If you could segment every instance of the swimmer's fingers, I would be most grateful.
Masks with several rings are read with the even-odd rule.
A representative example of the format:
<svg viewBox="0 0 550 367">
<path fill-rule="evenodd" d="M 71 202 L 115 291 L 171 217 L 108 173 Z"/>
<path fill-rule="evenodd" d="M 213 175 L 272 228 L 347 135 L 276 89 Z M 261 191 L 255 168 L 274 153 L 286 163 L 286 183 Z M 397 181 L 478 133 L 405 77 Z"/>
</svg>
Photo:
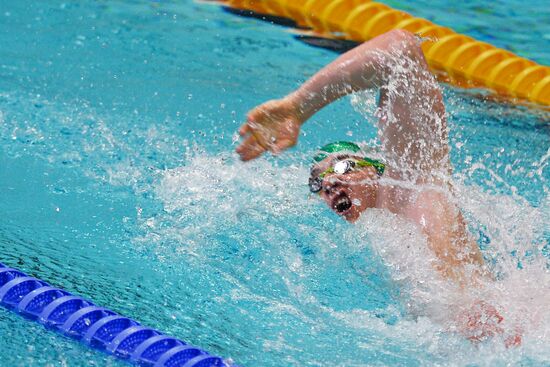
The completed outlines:
<svg viewBox="0 0 550 367">
<path fill-rule="evenodd" d="M 273 153 L 274 154 L 279 154 L 285 150 L 292 147 L 296 145 L 296 141 L 292 139 L 283 139 L 276 141 L 270 148 L 270 149 Z"/>
<path fill-rule="evenodd" d="M 251 128 L 248 122 L 245 122 L 240 128 L 238 132 L 240 136 L 244 136 L 251 132 Z"/>
<path fill-rule="evenodd" d="M 247 145 L 250 145 L 251 141 L 250 142 L 250 138 L 253 138 L 253 136 L 247 137 L 244 141 L 239 144 L 235 150 L 240 156 L 241 154 L 241 153 L 245 152 L 247 148 Z"/>
<path fill-rule="evenodd" d="M 253 132 L 255 123 L 255 121 L 261 121 L 265 118 L 262 107 L 261 106 L 254 109 L 247 114 L 247 119 L 245 123 L 240 127 L 239 132 L 240 136 L 244 136 L 248 134 Z"/>
<path fill-rule="evenodd" d="M 240 156 L 241 160 L 248 161 L 256 158 L 266 151 L 264 147 L 259 144 L 255 137 L 251 135 L 244 140 L 236 149 L 236 151 Z"/>
</svg>

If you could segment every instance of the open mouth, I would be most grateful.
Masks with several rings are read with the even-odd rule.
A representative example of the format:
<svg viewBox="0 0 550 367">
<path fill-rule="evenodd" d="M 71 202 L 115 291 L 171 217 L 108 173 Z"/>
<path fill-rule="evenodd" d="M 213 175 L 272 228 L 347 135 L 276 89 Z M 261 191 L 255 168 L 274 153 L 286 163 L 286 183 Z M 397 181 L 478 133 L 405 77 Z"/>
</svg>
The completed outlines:
<svg viewBox="0 0 550 367">
<path fill-rule="evenodd" d="M 349 210 L 352 206 L 352 202 L 348 196 L 344 193 L 340 193 L 333 201 L 332 207 L 338 214 L 342 214 Z"/>
</svg>

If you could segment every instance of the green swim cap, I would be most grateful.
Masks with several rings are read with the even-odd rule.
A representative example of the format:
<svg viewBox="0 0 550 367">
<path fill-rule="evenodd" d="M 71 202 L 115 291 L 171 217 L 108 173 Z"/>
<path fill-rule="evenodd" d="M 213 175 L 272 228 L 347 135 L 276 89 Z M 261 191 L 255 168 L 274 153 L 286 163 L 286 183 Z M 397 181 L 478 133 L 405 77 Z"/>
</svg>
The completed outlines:
<svg viewBox="0 0 550 367">
<path fill-rule="evenodd" d="M 356 153 L 362 150 L 356 143 L 345 141 L 337 141 L 328 144 L 320 148 L 318 152 L 314 157 L 313 160 L 317 163 L 323 160 L 330 155 L 334 153 L 340 152 L 347 153 Z"/>
<path fill-rule="evenodd" d="M 316 163 L 320 162 L 329 156 L 335 153 L 344 153 L 355 154 L 361 152 L 361 148 L 355 143 L 346 141 L 337 141 L 328 144 L 320 148 L 317 154 L 313 157 L 313 161 Z M 365 166 L 371 166 L 375 168 L 379 176 L 381 176 L 385 169 L 385 164 L 378 160 L 363 156 L 362 160 Z"/>
</svg>

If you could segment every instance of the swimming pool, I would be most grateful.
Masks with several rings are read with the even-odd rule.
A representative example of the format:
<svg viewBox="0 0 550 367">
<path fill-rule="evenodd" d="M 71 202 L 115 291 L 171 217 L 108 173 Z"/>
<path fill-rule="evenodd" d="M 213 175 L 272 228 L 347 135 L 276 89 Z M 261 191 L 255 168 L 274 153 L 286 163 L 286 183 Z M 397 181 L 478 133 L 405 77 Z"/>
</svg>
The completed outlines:
<svg viewBox="0 0 550 367">
<path fill-rule="evenodd" d="M 354 108 L 347 99 L 327 108 L 306 125 L 299 147 L 285 155 L 242 165 L 233 154 L 235 131 L 249 108 L 262 101 L 283 95 L 336 56 L 327 50 L 311 48 L 292 39 L 282 27 L 225 14 L 217 4 L 158 2 L 67 3 L 56 1 L 40 4 L 22 1 L 0 5 L 0 187 L 1 193 L 0 262 L 4 262 L 215 353 L 229 357 L 244 366 L 388 365 L 546 363 L 550 360 L 544 319 L 520 349 L 506 350 L 497 342 L 475 347 L 423 317 L 415 321 L 403 313 L 402 289 L 392 281 L 392 273 L 372 252 L 360 230 L 341 221 L 308 195 L 306 183 L 309 157 L 317 146 L 336 138 L 367 140 L 375 137 L 374 127 L 357 110 L 372 110 L 371 99 L 356 98 Z M 536 296 L 545 289 L 549 276 L 538 262 L 549 240 L 548 155 L 549 114 L 540 110 L 485 100 L 470 92 L 446 87 L 456 179 L 474 229 L 488 237 L 486 253 L 496 258 L 506 276 L 520 259 Z M 542 6 L 527 10 L 519 1 L 481 6 L 472 2 L 460 8 L 429 2 L 392 2 L 388 4 L 434 20 L 544 64 L 550 63 L 548 12 Z M 0 308 L 0 365 L 124 365 L 107 355 L 91 350 Z M 530 305 L 545 306 L 537 298 Z M 528 248 L 536 253 L 523 256 Z M 515 32 L 522 27 L 530 33 Z"/>
</svg>

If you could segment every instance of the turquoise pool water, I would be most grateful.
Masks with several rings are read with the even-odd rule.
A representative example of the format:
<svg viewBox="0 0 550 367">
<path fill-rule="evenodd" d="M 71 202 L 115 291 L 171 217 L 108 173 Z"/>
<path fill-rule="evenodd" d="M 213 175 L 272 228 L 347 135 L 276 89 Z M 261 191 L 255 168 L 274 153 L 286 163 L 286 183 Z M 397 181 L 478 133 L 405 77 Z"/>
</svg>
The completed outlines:
<svg viewBox="0 0 550 367">
<path fill-rule="evenodd" d="M 356 111 L 372 109 L 371 98 L 345 99 L 326 109 L 306 125 L 298 147 L 279 158 L 267 157 L 249 164 L 241 164 L 234 155 L 235 133 L 247 110 L 265 100 L 282 96 L 336 56 L 331 52 L 310 47 L 292 39 L 285 28 L 227 14 L 218 5 L 189 2 L 62 2 L 2 1 L 0 9 L 0 261 L 13 266 L 217 354 L 234 359 L 241 366 L 490 365 L 512 364 L 537 365 L 550 363 L 549 339 L 550 324 L 545 313 L 518 349 L 506 350 L 496 341 L 474 346 L 426 318 L 414 319 L 404 313 L 403 289 L 394 280 L 395 274 L 373 252 L 362 231 L 338 219 L 307 193 L 308 158 L 317 146 L 335 138 L 370 140 L 376 135 L 371 120 Z M 540 110 L 486 99 L 483 92 L 459 90 L 445 86 L 457 186 L 474 233 L 483 233 L 484 252 L 496 262 L 512 306 L 522 312 L 516 293 L 529 302 L 530 310 L 546 307 L 549 279 L 545 266 L 549 236 L 549 113 Z M 454 8 L 442 2 L 392 2 L 388 3 L 549 65 L 550 20 L 543 2 L 527 7 L 521 2 L 468 3 Z M 0 366 L 116 366 L 124 364 L 0 308 Z M 521 284 L 523 293 L 509 284 Z M 396 234 L 387 243 L 400 241 Z"/>
</svg>

